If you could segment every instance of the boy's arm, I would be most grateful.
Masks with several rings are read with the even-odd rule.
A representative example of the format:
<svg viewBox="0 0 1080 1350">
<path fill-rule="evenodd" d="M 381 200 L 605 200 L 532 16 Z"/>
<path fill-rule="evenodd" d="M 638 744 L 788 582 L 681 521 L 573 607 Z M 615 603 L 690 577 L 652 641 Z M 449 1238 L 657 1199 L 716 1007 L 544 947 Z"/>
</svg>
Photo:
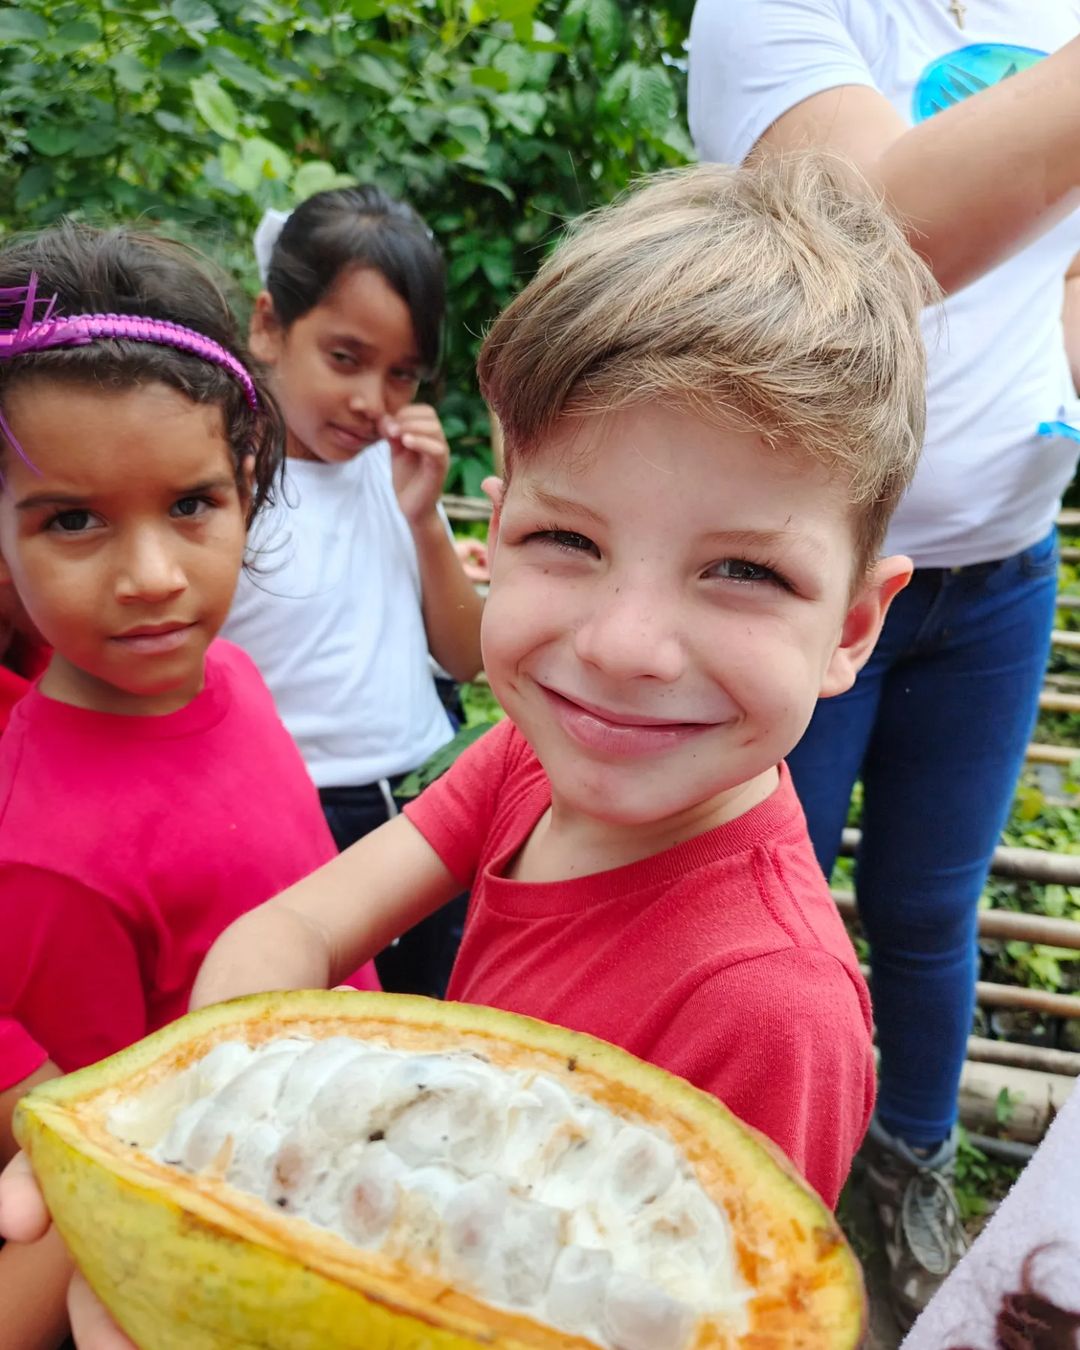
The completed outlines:
<svg viewBox="0 0 1080 1350">
<path fill-rule="evenodd" d="M 816 949 L 791 948 L 738 963 L 710 977 L 688 996 L 649 1057 L 719 1098 L 735 1115 L 774 1141 L 831 1208 L 835 1205 L 869 1121 L 874 1099 L 875 1079 L 868 1015 L 850 974 L 837 959 Z"/>
<path fill-rule="evenodd" d="M 779 106 L 757 143 L 757 152 L 818 147 L 848 155 L 906 223 L 912 244 L 926 258 L 945 291 L 954 291 L 981 276 L 1074 207 L 1080 177 L 1080 40 L 911 128 L 873 83 L 835 4 L 761 0 L 753 4 L 714 0 L 692 37 L 691 58 L 700 92 L 694 133 L 708 151 L 710 116 L 734 119 L 762 85 L 782 99 L 784 86 L 795 96 Z M 864 78 L 844 78 L 846 66 L 854 77 L 861 62 Z"/>
<path fill-rule="evenodd" d="M 1074 387 L 1080 395 L 1080 253 L 1072 261 L 1066 274 L 1063 313 L 1063 325 L 1065 347 Z"/>
<path fill-rule="evenodd" d="M 340 982 L 394 939 L 459 893 L 462 887 L 407 817 L 397 816 L 298 883 L 230 925 L 211 947 L 194 984 L 191 1000 L 192 1009 L 246 993 L 289 988 L 327 988 Z"/>
</svg>

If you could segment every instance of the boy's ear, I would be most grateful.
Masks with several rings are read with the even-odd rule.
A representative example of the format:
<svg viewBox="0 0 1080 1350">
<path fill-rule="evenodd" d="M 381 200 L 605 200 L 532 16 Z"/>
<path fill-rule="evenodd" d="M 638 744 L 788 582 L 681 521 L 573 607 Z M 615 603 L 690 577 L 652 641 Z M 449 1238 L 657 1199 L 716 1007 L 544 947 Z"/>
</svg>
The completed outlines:
<svg viewBox="0 0 1080 1350">
<path fill-rule="evenodd" d="M 828 697 L 843 693 L 852 686 L 857 675 L 873 651 L 892 600 L 910 581 L 913 571 L 913 562 L 902 554 L 881 559 L 872 566 L 847 610 L 840 639 L 826 669 L 819 696 Z"/>
<path fill-rule="evenodd" d="M 283 333 L 283 329 L 274 308 L 270 294 L 265 290 L 261 290 L 257 296 L 251 318 L 249 329 L 249 349 L 256 359 L 266 365 L 274 365 L 279 357 Z"/>
</svg>

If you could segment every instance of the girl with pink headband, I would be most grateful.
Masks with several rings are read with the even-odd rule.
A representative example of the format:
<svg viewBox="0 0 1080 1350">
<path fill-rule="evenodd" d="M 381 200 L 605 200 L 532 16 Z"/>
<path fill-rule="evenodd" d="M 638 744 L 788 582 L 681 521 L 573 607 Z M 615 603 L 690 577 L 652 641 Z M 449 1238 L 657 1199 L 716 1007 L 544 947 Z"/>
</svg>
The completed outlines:
<svg viewBox="0 0 1080 1350">
<path fill-rule="evenodd" d="M 315 789 L 255 667 L 243 651 L 217 638 L 238 582 L 250 523 L 268 498 L 281 463 L 285 432 L 279 413 L 248 367 L 223 293 L 184 248 L 122 229 L 99 231 L 65 223 L 0 251 L 0 587 L 11 587 L 53 652 L 48 668 L 15 709 L 0 746 L 0 1164 L 15 1153 L 10 1124 L 15 1102 L 36 1081 L 95 1061 L 183 1013 L 201 959 L 221 929 L 335 855 Z M 0 1248 L 0 1303 L 8 1345 L 45 1346 L 62 1340 L 67 1262 L 57 1239 Z M 352 982 L 378 988 L 370 966 Z"/>
</svg>

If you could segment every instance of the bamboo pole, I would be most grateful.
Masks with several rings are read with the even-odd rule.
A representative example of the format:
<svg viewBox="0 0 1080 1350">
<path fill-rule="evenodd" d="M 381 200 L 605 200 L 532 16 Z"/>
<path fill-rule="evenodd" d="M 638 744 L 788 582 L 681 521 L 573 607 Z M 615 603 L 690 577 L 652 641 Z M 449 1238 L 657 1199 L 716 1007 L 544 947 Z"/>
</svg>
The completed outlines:
<svg viewBox="0 0 1080 1350">
<path fill-rule="evenodd" d="M 973 1036 L 968 1039 L 967 1059 L 973 1062 L 994 1063 L 1055 1073 L 1071 1077 L 1080 1077 L 1080 1053 L 1046 1047 Z"/>
<path fill-rule="evenodd" d="M 993 875 L 1005 878 L 1029 880 L 1038 884 L 1080 885 L 1080 855 L 1060 854 L 1042 850 L 999 846 L 994 852 L 990 870 Z M 847 827 L 843 832 L 841 850 L 843 854 L 850 855 L 855 852 L 861 839 L 861 831 Z"/>
<path fill-rule="evenodd" d="M 1000 909 L 980 910 L 978 930 L 981 937 L 1005 940 L 1017 940 L 1073 950 L 1080 950 L 1080 922 Z M 832 893 L 838 908 L 845 919 L 856 917 L 857 911 L 854 893 L 835 889 Z"/>
<path fill-rule="evenodd" d="M 1067 766 L 1080 759 L 1080 748 L 1069 746 L 1061 746 L 1036 743 L 1032 743 L 1027 747 L 1026 758 L 1029 762 Z"/>
<path fill-rule="evenodd" d="M 1063 693 L 1053 690 L 1044 689 L 1039 695 L 1039 708 L 1044 711 L 1076 713 L 1080 711 L 1080 696 L 1073 694 Z"/>
<path fill-rule="evenodd" d="M 1035 1143 L 1040 1140 L 1054 1117 L 1064 1105 L 1075 1085 L 1073 1077 L 1028 1069 L 968 1060 L 965 1064 L 961 1078 L 959 1101 L 961 1120 L 968 1129 L 980 1134 L 992 1134 L 1003 1130 L 1012 1139 Z"/>
<path fill-rule="evenodd" d="M 1062 648 L 1071 649 L 1080 649 L 1080 632 L 1076 632 L 1065 630 L 1054 630 L 1052 633 L 1052 645 Z"/>
</svg>

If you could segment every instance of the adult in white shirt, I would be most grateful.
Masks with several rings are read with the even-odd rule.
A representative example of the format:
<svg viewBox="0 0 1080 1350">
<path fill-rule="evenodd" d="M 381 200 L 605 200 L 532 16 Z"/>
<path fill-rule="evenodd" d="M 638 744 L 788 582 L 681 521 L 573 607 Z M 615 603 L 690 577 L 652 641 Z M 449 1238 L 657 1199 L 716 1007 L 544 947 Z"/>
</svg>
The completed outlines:
<svg viewBox="0 0 1080 1350">
<path fill-rule="evenodd" d="M 876 652 L 850 694 L 822 702 L 790 765 L 822 867 L 831 872 L 856 777 L 864 784 L 863 835 L 857 878 L 860 912 L 871 947 L 872 983 L 881 1052 L 880 1096 L 866 1151 L 870 1181 L 886 1231 L 897 1315 L 909 1324 L 966 1246 L 950 1184 L 958 1082 L 974 1007 L 977 904 L 1034 723 L 1053 619 L 1056 576 L 1054 516 L 1077 459 L 1069 422 L 1077 409 L 1061 323 L 1073 260 L 1080 248 L 1080 217 L 1072 213 L 1080 172 L 1080 2 L 1061 0 L 698 0 L 690 41 L 690 121 L 701 158 L 730 162 L 810 146 L 842 152 L 890 200 L 946 293 L 945 315 L 928 314 L 928 430 L 921 466 L 890 530 L 885 550 L 912 555 L 916 577 L 891 610 Z"/>
</svg>

